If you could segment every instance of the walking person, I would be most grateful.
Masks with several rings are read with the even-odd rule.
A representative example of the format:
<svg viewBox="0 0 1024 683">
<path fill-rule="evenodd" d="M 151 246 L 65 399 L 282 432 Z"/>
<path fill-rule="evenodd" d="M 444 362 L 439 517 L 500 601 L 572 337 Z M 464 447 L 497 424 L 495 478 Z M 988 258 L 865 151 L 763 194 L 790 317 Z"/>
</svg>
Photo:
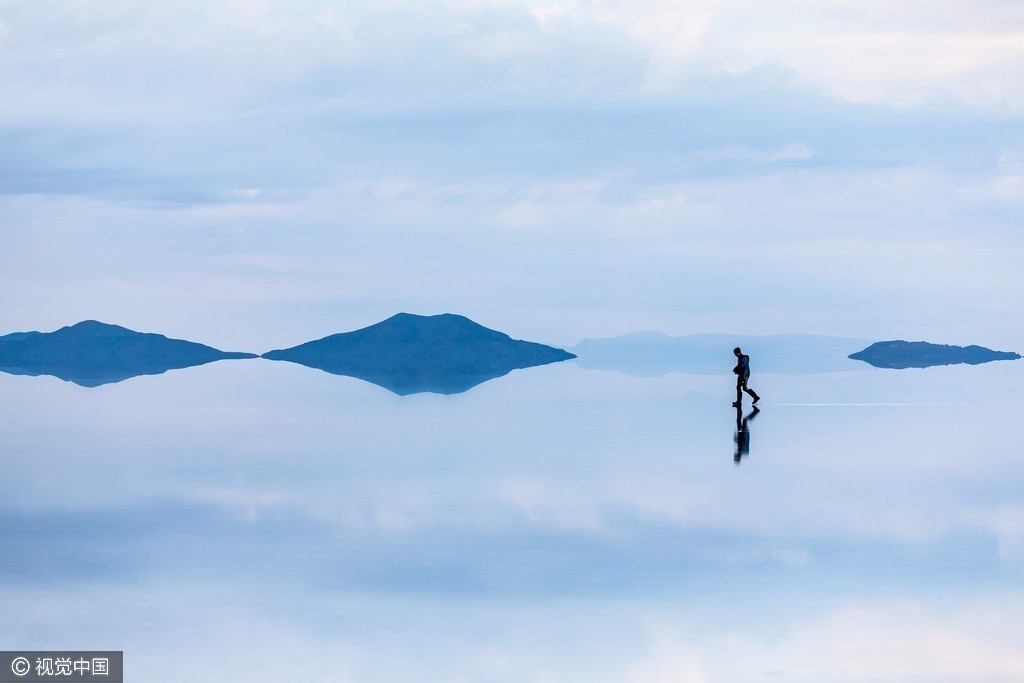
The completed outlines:
<svg viewBox="0 0 1024 683">
<path fill-rule="evenodd" d="M 741 407 L 742 394 L 743 390 L 753 398 L 753 405 L 757 404 L 760 398 L 757 393 L 746 385 L 750 375 L 749 356 L 742 353 L 740 348 L 736 347 L 733 352 L 739 361 L 732 371 L 737 375 L 737 397 L 736 402 L 732 403 L 733 407 Z"/>
</svg>

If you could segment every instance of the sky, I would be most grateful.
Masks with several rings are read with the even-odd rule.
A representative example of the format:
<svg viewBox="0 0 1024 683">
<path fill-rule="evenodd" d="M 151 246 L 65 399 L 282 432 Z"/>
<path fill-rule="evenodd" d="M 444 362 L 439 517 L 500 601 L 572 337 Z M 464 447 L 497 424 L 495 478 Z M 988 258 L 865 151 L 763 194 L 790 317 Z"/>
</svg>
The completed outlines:
<svg viewBox="0 0 1024 683">
<path fill-rule="evenodd" d="M 1024 349 L 1024 275 L 1024 4 L 1010 0 L 779 0 L 775 2 L 622 0 L 559 2 L 448 0 L 350 2 L 264 1 L 0 0 L 0 332 L 55 329 L 87 318 L 256 353 L 369 325 L 398 312 L 459 313 L 518 338 L 561 344 L 634 332 L 768 334 L 797 332 Z"/>
</svg>

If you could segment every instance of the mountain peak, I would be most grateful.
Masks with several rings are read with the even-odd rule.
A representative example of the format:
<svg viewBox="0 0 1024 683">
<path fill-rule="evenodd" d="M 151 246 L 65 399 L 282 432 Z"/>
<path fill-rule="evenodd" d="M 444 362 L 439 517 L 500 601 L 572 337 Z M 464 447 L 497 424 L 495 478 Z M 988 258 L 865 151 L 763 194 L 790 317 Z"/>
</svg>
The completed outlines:
<svg viewBox="0 0 1024 683">
<path fill-rule="evenodd" d="M 423 315 L 404 312 L 400 312 L 370 327 L 386 327 L 400 325 L 421 328 L 445 328 L 450 329 L 459 328 L 487 330 L 487 328 L 464 316 L 458 314 L 446 313 L 431 315 Z"/>
<path fill-rule="evenodd" d="M 449 313 L 429 316 L 399 313 L 383 321 L 355 331 L 336 334 L 291 348 L 267 352 L 263 357 L 272 360 L 286 360 L 340 375 L 352 376 L 375 383 L 399 394 L 423 392 L 458 393 L 489 379 L 501 376 L 513 370 L 566 360 L 575 357 L 566 351 L 541 344 L 511 339 L 507 334 L 487 328 L 463 316 Z"/>
<path fill-rule="evenodd" d="M 121 326 L 109 324 L 90 319 L 62 328 L 54 333 L 66 333 L 71 332 L 79 335 L 98 336 L 121 336 L 135 334 L 143 334 Z"/>
</svg>

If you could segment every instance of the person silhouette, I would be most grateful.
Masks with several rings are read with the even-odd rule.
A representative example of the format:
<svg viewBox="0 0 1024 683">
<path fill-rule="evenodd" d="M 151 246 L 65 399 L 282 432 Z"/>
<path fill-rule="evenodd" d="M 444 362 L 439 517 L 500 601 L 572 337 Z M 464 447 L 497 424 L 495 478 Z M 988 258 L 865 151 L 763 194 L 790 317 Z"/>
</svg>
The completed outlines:
<svg viewBox="0 0 1024 683">
<path fill-rule="evenodd" d="M 741 348 L 737 347 L 732 351 L 738 360 L 737 364 L 732 371 L 737 375 L 737 399 L 732 405 L 738 409 L 741 405 L 743 391 L 749 394 L 753 399 L 752 405 L 756 405 L 760 398 L 757 393 L 746 386 L 750 375 L 749 356 L 742 353 Z"/>
<path fill-rule="evenodd" d="M 749 421 L 754 419 L 759 414 L 759 409 L 754 405 L 751 412 L 745 417 L 742 414 L 742 409 L 738 404 L 736 407 L 736 421 L 737 425 L 734 440 L 736 447 L 734 455 L 734 462 L 739 465 L 742 457 L 749 456 L 750 446 L 750 442 Z"/>
</svg>

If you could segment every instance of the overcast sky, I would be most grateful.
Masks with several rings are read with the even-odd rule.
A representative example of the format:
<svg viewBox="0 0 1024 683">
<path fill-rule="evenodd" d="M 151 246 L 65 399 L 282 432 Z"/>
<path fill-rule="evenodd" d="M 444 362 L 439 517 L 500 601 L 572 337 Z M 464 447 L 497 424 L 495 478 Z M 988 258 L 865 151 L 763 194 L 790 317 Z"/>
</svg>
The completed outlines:
<svg viewBox="0 0 1024 683">
<path fill-rule="evenodd" d="M 634 331 L 766 333 L 795 332 L 969 343 L 1024 351 L 1024 5 L 1016 0 L 779 0 L 769 3 L 676 0 L 275 2 L 263 1 L 0 0 L 0 332 L 53 328 L 90 318 L 255 353 L 370 324 L 399 311 L 460 313 L 517 337 L 562 344 Z"/>
</svg>

